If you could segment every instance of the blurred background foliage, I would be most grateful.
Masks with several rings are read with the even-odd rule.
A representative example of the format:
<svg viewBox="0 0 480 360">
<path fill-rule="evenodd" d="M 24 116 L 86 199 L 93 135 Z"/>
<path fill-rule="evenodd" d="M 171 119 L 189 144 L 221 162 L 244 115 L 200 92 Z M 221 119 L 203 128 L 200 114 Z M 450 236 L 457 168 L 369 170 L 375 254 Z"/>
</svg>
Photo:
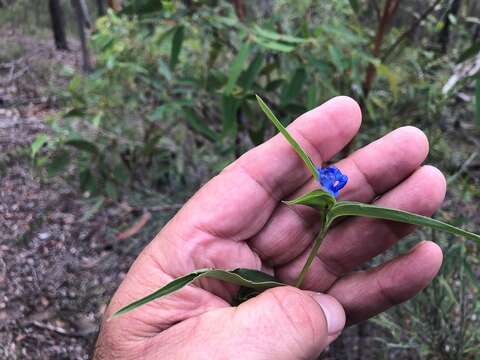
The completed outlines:
<svg viewBox="0 0 480 360">
<path fill-rule="evenodd" d="M 478 232 L 480 221 L 478 211 L 480 188 L 478 155 L 480 118 L 478 74 L 480 67 L 480 3 L 474 0 L 347 0 L 251 1 L 195 0 L 176 1 L 132 0 L 98 18 L 92 28 L 89 45 L 94 63 L 91 70 L 84 74 L 66 66 L 60 72 L 69 79 L 68 87 L 51 90 L 62 100 L 60 110 L 49 119 L 50 131 L 38 135 L 31 147 L 31 156 L 38 169 L 45 174 L 72 179 L 85 197 L 116 202 L 167 194 L 172 197 L 183 198 L 247 150 L 271 137 L 275 132 L 257 106 L 254 95 L 262 95 L 285 125 L 304 112 L 337 95 L 350 95 L 361 104 L 363 115 L 362 131 L 341 155 L 345 155 L 396 127 L 410 124 L 423 129 L 429 137 L 431 148 L 429 161 L 444 171 L 450 186 L 446 202 L 438 217 Z M 427 290 L 408 303 L 376 318 L 371 323 L 348 330 L 326 356 L 350 359 L 348 354 L 353 348 L 371 358 L 476 359 L 480 351 L 478 282 L 479 278 L 478 249 L 468 242 L 446 235 L 420 231 L 394 249 L 390 255 L 401 252 L 420 239 L 434 239 L 442 245 L 446 254 L 442 273 Z M 375 326 L 373 344 L 362 341 L 362 334 Z M 36 28 L 49 27 L 48 19 L 36 18 Z M 66 31 L 76 31 L 70 24 Z M 11 15 L 6 21 L 16 21 Z"/>
<path fill-rule="evenodd" d="M 442 42 L 431 43 L 432 36 L 437 37 L 443 26 L 438 18 L 449 7 L 437 9 L 429 3 L 397 6 L 395 1 L 386 1 L 384 10 L 369 3 L 342 0 L 320 4 L 302 0 L 293 8 L 289 2 L 275 1 L 236 7 L 224 1 L 163 2 L 157 1 L 133 2 L 116 15 L 113 11 L 98 20 L 90 42 L 96 61 L 95 70 L 88 75 L 76 74 L 64 94 L 68 109 L 55 123 L 55 136 L 47 142 L 56 149 L 50 156 L 49 173 L 56 174 L 74 160 L 81 189 L 90 193 L 117 198 L 127 190 L 154 191 L 166 186 L 196 185 L 249 148 L 262 142 L 274 132 L 259 112 L 253 96 L 258 93 L 268 100 L 279 117 L 287 124 L 297 116 L 338 94 L 348 95 L 360 100 L 364 110 L 365 128 L 380 134 L 400 123 L 427 127 L 438 122 L 438 117 L 447 98 L 440 91 L 450 71 L 451 61 L 457 60 L 464 48 L 449 48 L 448 54 L 442 53 Z M 449 41 L 464 44 L 471 41 L 471 25 L 466 21 Z M 413 28 L 417 38 L 415 42 L 407 41 Z M 371 50 L 372 41 L 381 45 Z"/>
</svg>

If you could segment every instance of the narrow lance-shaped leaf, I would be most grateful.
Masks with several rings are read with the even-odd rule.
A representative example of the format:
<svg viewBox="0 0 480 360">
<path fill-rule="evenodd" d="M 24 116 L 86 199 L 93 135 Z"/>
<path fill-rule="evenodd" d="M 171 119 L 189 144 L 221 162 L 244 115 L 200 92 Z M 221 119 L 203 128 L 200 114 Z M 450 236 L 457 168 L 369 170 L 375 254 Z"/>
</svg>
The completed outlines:
<svg viewBox="0 0 480 360">
<path fill-rule="evenodd" d="M 264 60 L 264 56 L 262 53 L 258 53 L 254 58 L 244 73 L 239 81 L 239 85 L 243 87 L 245 91 L 249 91 L 254 84 L 259 74 L 262 69 L 262 67 Z"/>
<path fill-rule="evenodd" d="M 313 162 L 303 149 L 295 140 L 281 123 L 262 99 L 257 95 L 256 96 L 257 100 L 262 110 L 278 130 L 286 139 L 303 161 L 312 174 L 315 179 L 318 179 L 318 175 L 317 170 Z"/>
<path fill-rule="evenodd" d="M 208 125 L 203 122 L 196 114 L 192 109 L 188 108 L 184 108 L 183 111 L 185 115 L 185 118 L 187 122 L 190 126 L 192 128 L 200 134 L 204 135 L 204 136 L 213 141 L 215 141 L 218 137 L 216 133 L 208 127 Z"/>
<path fill-rule="evenodd" d="M 289 43 L 298 44 L 304 43 L 307 39 L 302 38 L 286 34 L 282 34 L 256 26 L 255 27 L 255 32 L 259 35 L 267 39 L 273 40 L 276 41 L 281 41 Z"/>
<path fill-rule="evenodd" d="M 263 39 L 258 37 L 254 39 L 256 43 L 265 48 L 277 51 L 286 52 L 290 52 L 294 50 L 295 49 L 295 45 L 273 41 L 274 40 Z"/>
<path fill-rule="evenodd" d="M 178 26 L 174 34 L 172 39 L 172 43 L 170 61 L 170 67 L 173 71 L 178 62 L 179 56 L 183 42 L 184 38 L 184 26 L 180 25 L 182 26 Z"/>
<path fill-rule="evenodd" d="M 196 270 L 188 274 L 178 278 L 170 282 L 156 291 L 145 297 L 131 303 L 117 311 L 112 318 L 122 315 L 152 301 L 173 293 L 185 287 L 194 281 L 203 277 L 211 278 L 227 282 L 233 284 L 262 291 L 271 288 L 285 285 L 274 278 L 270 275 L 257 270 L 237 268 L 233 270 L 205 269 Z"/>
<path fill-rule="evenodd" d="M 97 146 L 92 142 L 82 139 L 70 139 L 65 142 L 65 145 L 71 146 L 76 148 L 76 149 L 94 154 L 98 154 L 99 150 Z"/>
<path fill-rule="evenodd" d="M 416 225 L 428 227 L 460 236 L 476 241 L 480 246 L 480 236 L 471 232 L 467 231 L 432 218 L 400 210 L 375 206 L 361 203 L 345 201 L 341 201 L 332 206 L 327 215 L 326 224 L 325 223 L 327 229 L 331 226 L 332 222 L 336 219 L 343 216 L 361 216 L 389 220 Z"/>
<path fill-rule="evenodd" d="M 474 43 L 467 49 L 461 54 L 457 62 L 458 63 L 460 63 L 468 59 L 477 55 L 480 51 L 480 42 L 476 42 L 478 43 Z"/>
<path fill-rule="evenodd" d="M 34 158 L 37 153 L 42 147 L 44 145 L 48 142 L 48 138 L 49 139 L 47 135 L 43 133 L 41 133 L 37 135 L 35 139 L 31 145 L 31 157 Z"/>
<path fill-rule="evenodd" d="M 222 106 L 223 123 L 222 136 L 230 135 L 233 140 L 235 140 L 237 135 L 237 116 L 236 116 L 239 104 L 239 100 L 230 95 L 223 95 L 221 104 Z"/>
<path fill-rule="evenodd" d="M 239 77 L 241 73 L 247 57 L 249 53 L 250 45 L 248 42 L 245 42 L 240 49 L 238 54 L 234 60 L 231 67 L 229 72 L 228 77 L 227 83 L 224 90 L 225 94 L 231 94 Z"/>
<path fill-rule="evenodd" d="M 307 75 L 305 70 L 303 67 L 299 67 L 294 73 L 290 81 L 283 89 L 281 96 L 281 103 L 286 106 L 294 98 L 299 94 L 306 79 Z"/>
<path fill-rule="evenodd" d="M 288 205 L 303 205 L 311 207 L 322 212 L 328 211 L 336 203 L 336 199 L 331 194 L 327 192 L 322 189 L 316 189 L 295 199 L 288 201 L 282 201 Z"/>
</svg>

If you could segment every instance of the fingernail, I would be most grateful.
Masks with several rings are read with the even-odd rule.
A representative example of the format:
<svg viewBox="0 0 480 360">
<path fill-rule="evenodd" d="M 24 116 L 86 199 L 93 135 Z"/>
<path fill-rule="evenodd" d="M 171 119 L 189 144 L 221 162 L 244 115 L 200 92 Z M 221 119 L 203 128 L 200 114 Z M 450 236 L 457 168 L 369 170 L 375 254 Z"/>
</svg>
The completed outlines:
<svg viewBox="0 0 480 360">
<path fill-rule="evenodd" d="M 341 305 L 336 299 L 331 296 L 319 293 L 315 293 L 311 295 L 313 298 L 321 307 L 325 316 L 327 323 L 328 335 L 335 335 L 342 331 L 345 325 L 346 318 L 344 309 Z"/>
<path fill-rule="evenodd" d="M 408 254 L 412 253 L 417 249 L 421 247 L 421 246 L 427 242 L 428 241 L 423 240 L 421 241 L 412 247 L 408 252 Z"/>
</svg>

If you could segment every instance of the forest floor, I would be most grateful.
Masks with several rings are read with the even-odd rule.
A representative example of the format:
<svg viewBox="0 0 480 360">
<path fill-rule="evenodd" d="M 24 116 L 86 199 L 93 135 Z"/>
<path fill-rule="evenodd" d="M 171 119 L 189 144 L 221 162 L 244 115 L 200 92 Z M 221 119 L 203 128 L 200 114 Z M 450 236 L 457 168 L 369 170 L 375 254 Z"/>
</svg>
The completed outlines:
<svg viewBox="0 0 480 360">
<path fill-rule="evenodd" d="M 77 52 L 58 52 L 48 43 L 12 33 L 0 41 L 15 45 L 8 59 L 1 59 L 0 80 L 6 85 L 0 88 L 0 359 L 88 359 L 96 337 L 100 320 L 106 304 L 146 240 L 142 237 L 119 240 L 116 234 L 128 227 L 142 214 L 125 204 L 115 204 L 95 212 L 95 205 L 86 199 L 61 177 L 47 178 L 32 166 L 30 155 L 30 145 L 38 132 L 49 132 L 45 120 L 55 112 L 55 99 L 48 96 L 49 90 L 44 85 L 66 86 L 57 73 L 67 66 L 73 69 L 79 68 Z M 154 218 L 157 222 L 151 226 L 160 228 L 162 219 L 172 215 L 167 212 Z"/>
<path fill-rule="evenodd" d="M 97 211 L 93 202 L 86 198 L 61 177 L 47 178 L 32 166 L 30 155 L 30 145 L 37 133 L 49 131 L 45 120 L 57 111 L 54 99 L 48 96 L 50 90 L 42 85 L 67 86 L 58 74 L 66 67 L 78 70 L 78 55 L 76 51 L 65 53 L 58 52 L 47 42 L 39 42 L 28 37 L 12 34 L 0 39 L 16 45 L 19 49 L 7 59 L 0 58 L 0 64 L 4 64 L 3 77 L 19 77 L 0 90 L 0 359 L 90 359 L 102 314 L 108 301 L 136 256 L 152 235 L 173 213 L 174 209 L 157 212 L 140 233 L 130 237 L 118 236 L 127 229 L 132 229 L 145 212 L 126 203 L 112 204 Z M 374 338 L 382 332 L 372 324 L 347 329 L 341 345 L 327 358 L 344 359 L 370 359 L 375 347 Z M 404 351 L 398 359 L 418 359 L 414 352 Z M 469 214 L 476 213 L 474 207 Z"/>
</svg>

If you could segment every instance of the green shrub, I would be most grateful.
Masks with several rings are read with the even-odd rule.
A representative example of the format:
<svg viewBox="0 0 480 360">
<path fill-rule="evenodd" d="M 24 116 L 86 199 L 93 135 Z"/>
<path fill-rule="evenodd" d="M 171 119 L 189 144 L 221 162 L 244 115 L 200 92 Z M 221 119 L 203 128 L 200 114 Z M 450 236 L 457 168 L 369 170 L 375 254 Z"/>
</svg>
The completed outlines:
<svg viewBox="0 0 480 360">
<path fill-rule="evenodd" d="M 144 8 L 140 16 L 110 14 L 98 20 L 96 31 L 91 40 L 96 59 L 96 70 L 88 75 L 75 75 L 66 92 L 69 110 L 55 121 L 53 136 L 48 141 L 50 149 L 49 173 L 56 174 L 72 162 L 82 190 L 117 198 L 126 190 L 155 191 L 165 186 L 197 184 L 254 145 L 259 144 L 272 135 L 273 130 L 259 113 L 254 98 L 255 93 L 261 94 L 285 123 L 335 95 L 344 94 L 361 100 L 364 106 L 366 121 L 378 125 L 370 129 L 377 133 L 389 128 L 400 116 L 405 123 L 434 118 L 439 108 L 440 84 L 433 81 L 438 65 L 432 64 L 432 52 L 420 49 L 408 49 L 405 56 L 397 55 L 392 63 L 386 64 L 370 55 L 371 30 L 363 25 L 347 0 L 316 5 L 315 11 L 306 3 L 293 10 L 287 3 L 279 2 L 269 18 L 260 9 L 241 22 L 230 4 L 220 1 L 212 5 L 198 3 L 191 9 L 168 2 L 158 2 L 161 12 L 150 13 L 157 8 Z M 366 70 L 370 63 L 374 65 L 378 78 L 368 96 L 364 96 L 362 88 Z M 393 42 L 397 34 L 393 30 L 385 42 Z M 417 106 L 419 101 L 427 105 L 421 108 Z"/>
</svg>

